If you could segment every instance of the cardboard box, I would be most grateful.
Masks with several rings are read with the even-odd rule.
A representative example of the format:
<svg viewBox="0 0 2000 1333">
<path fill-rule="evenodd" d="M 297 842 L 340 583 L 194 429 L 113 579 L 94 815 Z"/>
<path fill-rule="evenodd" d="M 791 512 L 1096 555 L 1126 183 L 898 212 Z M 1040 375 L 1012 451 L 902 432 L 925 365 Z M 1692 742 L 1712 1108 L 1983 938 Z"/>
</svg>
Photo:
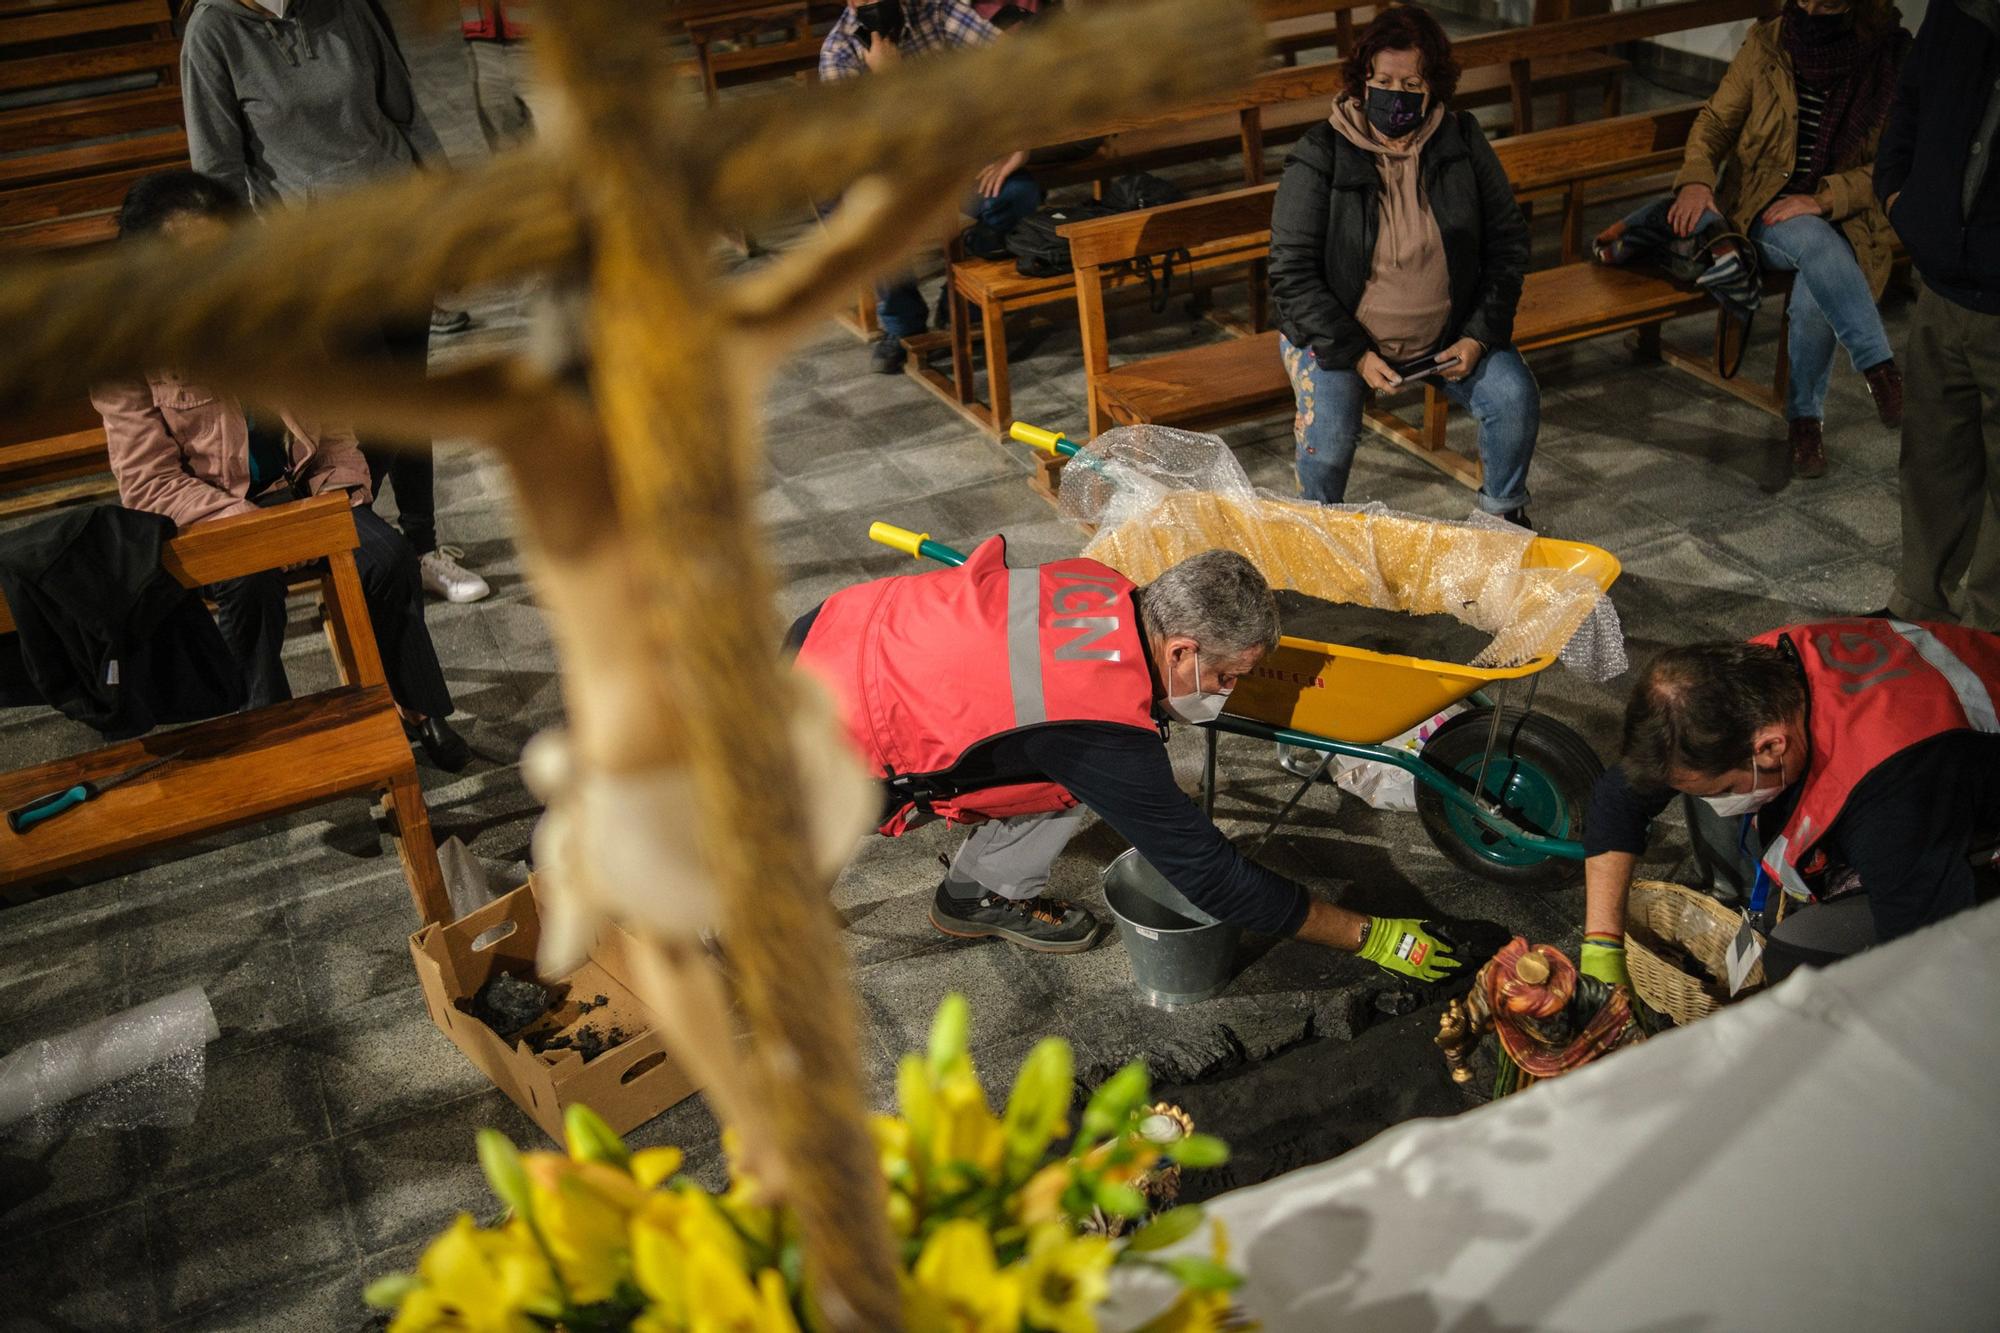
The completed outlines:
<svg viewBox="0 0 2000 1333">
<path fill-rule="evenodd" d="M 623 1135 L 696 1092 L 695 1083 L 669 1058 L 660 1035 L 627 983 L 623 952 L 630 938 L 617 926 L 607 926 L 589 960 L 575 971 L 554 980 L 539 977 L 535 965 L 540 923 L 532 881 L 453 923 L 427 925 L 411 936 L 410 947 L 432 1020 L 472 1062 L 560 1144 L 566 1107 L 582 1102 Z M 553 1002 L 550 1012 L 510 1041 L 469 1012 L 473 999 L 491 976 L 508 971 L 550 987 Z M 550 1033 L 572 1036 L 587 1026 L 604 1033 L 621 1028 L 626 1038 L 587 1062 L 576 1048 L 535 1052 L 525 1038 Z"/>
</svg>

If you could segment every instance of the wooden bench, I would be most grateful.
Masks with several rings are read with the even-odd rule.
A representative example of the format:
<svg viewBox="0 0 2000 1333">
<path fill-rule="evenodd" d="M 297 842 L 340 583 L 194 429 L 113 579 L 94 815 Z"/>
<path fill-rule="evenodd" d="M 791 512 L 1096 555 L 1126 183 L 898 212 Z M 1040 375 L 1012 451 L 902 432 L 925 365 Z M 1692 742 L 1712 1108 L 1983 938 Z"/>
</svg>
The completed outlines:
<svg viewBox="0 0 2000 1333">
<path fill-rule="evenodd" d="M 174 760 L 20 835 L 0 824 L 0 881 L 26 883 L 111 864 L 150 851 L 349 796 L 384 796 L 398 853 L 422 922 L 448 920 L 450 911 L 412 751 L 388 691 L 353 555 L 357 537 L 346 496 L 332 495 L 195 527 L 168 542 L 162 565 L 187 588 L 306 561 L 322 560 L 327 635 L 341 684 L 333 689 L 0 775 L 0 810 L 80 782 L 102 780 L 167 754 Z M 0 598 L 0 634 L 14 630 L 11 612 Z"/>
<path fill-rule="evenodd" d="M 1268 257 L 1270 210 L 1274 185 L 1066 226 L 1076 265 L 1076 292 L 1086 367 L 1090 436 L 1116 425 L 1155 423 L 1202 429 L 1292 409 L 1293 394 L 1279 355 L 1277 334 L 1254 328 L 1251 335 L 1112 366 L 1105 323 L 1105 274 L 1138 258 L 1180 246 L 1202 246 L 1251 266 Z M 1665 321 L 1716 310 L 1712 298 L 1646 271 L 1603 267 L 1585 260 L 1527 273 L 1515 325 L 1515 347 L 1523 353 L 1623 331 L 1637 331 L 1641 349 L 1768 412 L 1780 412 L 1787 380 L 1785 313 L 1780 303 L 1777 365 L 1770 385 L 1720 376 L 1710 357 L 1671 347 L 1660 336 Z M 1657 170 L 1678 157 L 1695 109 L 1678 107 L 1496 143 L 1518 193 L 1560 191 L 1566 199 L 1563 217 L 1566 236 L 1578 226 L 1574 211 L 1589 185 Z M 1424 384 L 1422 421 L 1406 423 L 1379 400 L 1364 409 L 1364 424 L 1393 443 L 1472 488 L 1481 483 L 1480 463 L 1450 450 L 1445 440 L 1448 401 L 1432 384 Z M 1031 478 L 1035 488 L 1053 497 L 1061 463 L 1050 459 Z M 1789 291 L 1788 275 L 1773 275 L 1766 292 L 1781 297 Z"/>
<path fill-rule="evenodd" d="M 117 210 L 131 184 L 146 174 L 189 164 L 178 76 L 178 46 L 171 29 L 170 0 L 9 0 L 0 6 L 0 96 L 26 104 L 0 109 L 0 256 L 97 244 L 115 237 Z M 86 401 L 59 412 L 0 422 L 0 516 L 114 494 L 106 466 L 102 425 Z"/>
</svg>

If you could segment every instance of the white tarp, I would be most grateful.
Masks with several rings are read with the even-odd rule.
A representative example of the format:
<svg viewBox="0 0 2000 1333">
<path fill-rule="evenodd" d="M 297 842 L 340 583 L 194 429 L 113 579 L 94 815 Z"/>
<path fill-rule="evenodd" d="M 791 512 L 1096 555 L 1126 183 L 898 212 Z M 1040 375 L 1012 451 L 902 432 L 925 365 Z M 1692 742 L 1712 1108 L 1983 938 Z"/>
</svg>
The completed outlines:
<svg viewBox="0 0 2000 1333">
<path fill-rule="evenodd" d="M 1766 994 L 1602 1062 L 1457 1118 L 1407 1122 L 1336 1160 L 1217 1198 L 1210 1210 L 1229 1226 L 1232 1264 L 1248 1276 L 1241 1301 L 1270 1333 L 1556 1331 L 1694 1333 L 1699 1330 L 1967 1330 L 2000 1326 L 2000 907 L 1996 903 L 1821 972 L 1801 972 Z M 1155 1305 L 1141 1283 L 1120 1289 L 1121 1313 L 1142 1315 Z M 1206 1252 L 1206 1233 L 1185 1248 Z"/>
</svg>

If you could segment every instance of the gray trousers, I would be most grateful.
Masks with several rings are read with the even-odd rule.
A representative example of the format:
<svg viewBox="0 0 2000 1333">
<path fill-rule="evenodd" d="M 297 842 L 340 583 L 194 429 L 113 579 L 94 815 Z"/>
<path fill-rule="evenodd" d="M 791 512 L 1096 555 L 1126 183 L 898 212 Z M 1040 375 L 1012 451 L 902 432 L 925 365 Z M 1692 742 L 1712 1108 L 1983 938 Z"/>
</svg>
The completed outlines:
<svg viewBox="0 0 2000 1333">
<path fill-rule="evenodd" d="M 529 57 L 522 41 L 515 40 L 470 39 L 463 42 L 480 126 L 490 149 L 496 153 L 531 134 L 534 118 L 532 103 L 535 94 Z"/>
<path fill-rule="evenodd" d="M 1081 805 L 1068 810 L 987 821 L 972 828 L 950 863 L 947 876 L 962 883 L 976 883 L 988 893 L 1017 901 L 1039 896 L 1046 887 L 1054 862 L 1080 827 L 1085 811 Z"/>
<path fill-rule="evenodd" d="M 1904 365 L 1906 386 L 1900 461 L 1902 553 L 1892 608 L 1899 617 L 1957 623 L 2000 633 L 2000 316 L 1972 312 L 1940 296 L 1919 282 Z"/>
<path fill-rule="evenodd" d="M 1783 921 L 1768 933 L 1764 964 L 1768 980 L 1775 984 L 1801 965 L 1823 966 L 1866 950 L 1877 943 L 1877 935 L 1866 892 L 1854 892 L 1826 902 L 1812 904 L 1790 910 Z"/>
</svg>

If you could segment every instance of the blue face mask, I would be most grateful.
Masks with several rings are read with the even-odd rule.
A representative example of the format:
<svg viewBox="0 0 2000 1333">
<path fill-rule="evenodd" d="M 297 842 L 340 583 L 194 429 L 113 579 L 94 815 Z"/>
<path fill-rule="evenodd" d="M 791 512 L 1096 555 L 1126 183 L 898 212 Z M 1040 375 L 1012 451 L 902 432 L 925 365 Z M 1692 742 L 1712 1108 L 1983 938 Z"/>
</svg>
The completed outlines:
<svg viewBox="0 0 2000 1333">
<path fill-rule="evenodd" d="M 1386 139 L 1399 139 L 1415 131 L 1423 121 L 1427 94 L 1372 86 L 1367 92 L 1365 113 L 1371 126 Z"/>
</svg>

